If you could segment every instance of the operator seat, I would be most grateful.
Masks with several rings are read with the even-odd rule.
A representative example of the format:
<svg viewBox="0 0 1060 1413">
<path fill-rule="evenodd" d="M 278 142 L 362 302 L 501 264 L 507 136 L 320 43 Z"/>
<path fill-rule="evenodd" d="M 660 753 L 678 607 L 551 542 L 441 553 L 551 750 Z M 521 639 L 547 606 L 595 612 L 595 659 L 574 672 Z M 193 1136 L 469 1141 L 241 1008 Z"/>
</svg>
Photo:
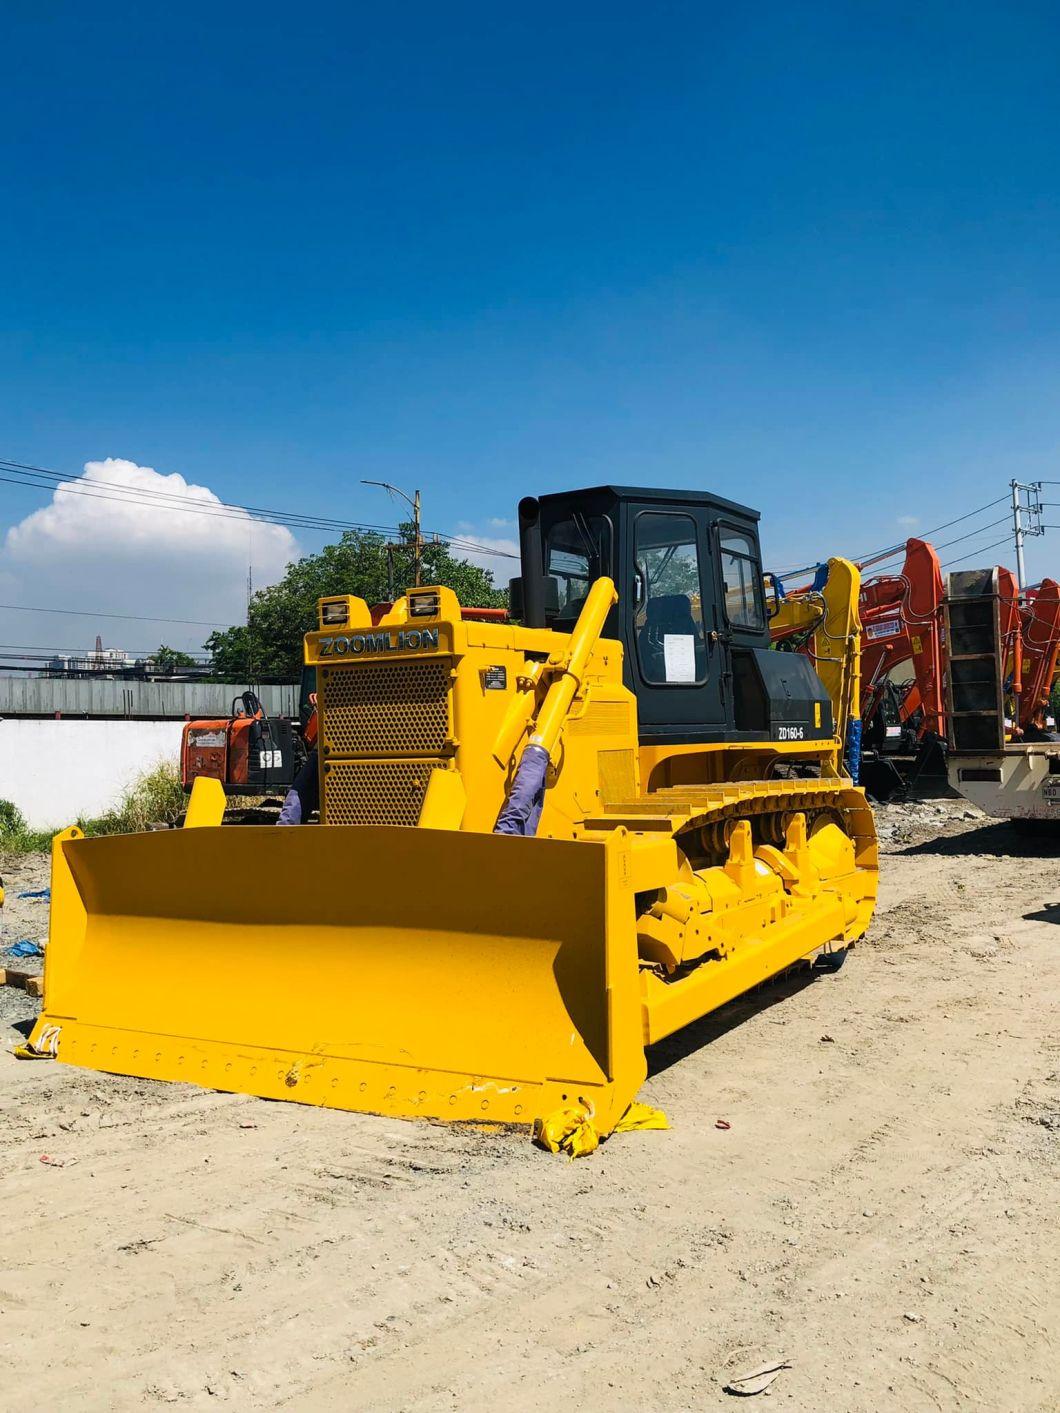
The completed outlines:
<svg viewBox="0 0 1060 1413">
<path fill-rule="evenodd" d="M 649 681 L 666 682 L 664 643 L 665 635 L 692 636 L 694 646 L 697 680 L 703 676 L 705 654 L 702 633 L 695 623 L 688 595 L 678 593 L 648 599 L 645 622 L 637 639 L 643 674 Z"/>
</svg>

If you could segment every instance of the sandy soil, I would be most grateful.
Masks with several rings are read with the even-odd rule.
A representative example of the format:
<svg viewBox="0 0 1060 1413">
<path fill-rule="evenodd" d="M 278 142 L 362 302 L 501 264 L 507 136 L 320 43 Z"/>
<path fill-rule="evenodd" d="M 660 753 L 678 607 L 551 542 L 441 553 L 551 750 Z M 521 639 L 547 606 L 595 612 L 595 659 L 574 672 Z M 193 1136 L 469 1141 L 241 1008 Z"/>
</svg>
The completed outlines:
<svg viewBox="0 0 1060 1413">
<path fill-rule="evenodd" d="M 0 1050 L 0 1190 L 5 1218 L 0 1273 L 5 1390 L 37 1408 L 119 1409 L 156 1406 L 371 1410 L 718 1409 L 732 1405 L 723 1383 L 779 1355 L 791 1362 L 764 1396 L 797 1413 L 972 1409 L 1029 1413 L 1060 1409 L 1060 1028 L 1060 851 L 944 805 L 880 811 L 886 844 L 881 911 L 869 937 L 835 977 L 796 972 L 659 1048 L 643 1097 L 667 1110 L 673 1130 L 617 1137 L 591 1158 L 573 1164 L 535 1151 L 523 1137 L 335 1113 L 79 1072 L 49 1063 L 19 1063 Z M 25 1022 L 33 1002 L 7 990 L 1 1018 Z"/>
<path fill-rule="evenodd" d="M 0 915 L 0 967 L 37 975 L 42 970 L 43 960 L 37 957 L 15 957 L 7 950 L 15 943 L 24 940 L 45 944 L 48 926 L 48 904 L 46 899 L 21 896 L 43 890 L 49 886 L 50 858 L 47 854 L 0 857 L 0 877 L 3 881 L 5 899 Z"/>
</svg>

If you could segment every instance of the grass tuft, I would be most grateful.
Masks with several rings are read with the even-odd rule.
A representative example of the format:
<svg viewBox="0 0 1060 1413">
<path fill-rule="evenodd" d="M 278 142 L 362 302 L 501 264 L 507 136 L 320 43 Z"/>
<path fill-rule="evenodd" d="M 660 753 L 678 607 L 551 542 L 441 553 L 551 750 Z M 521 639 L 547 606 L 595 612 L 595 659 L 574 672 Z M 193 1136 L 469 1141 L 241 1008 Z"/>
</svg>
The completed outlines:
<svg viewBox="0 0 1060 1413">
<path fill-rule="evenodd" d="M 30 830 L 20 809 L 9 800 L 0 800 L 0 854 L 21 854 L 35 852 L 45 852 L 50 848 L 54 830 Z"/>
<path fill-rule="evenodd" d="M 142 832 L 155 823 L 173 824 L 186 809 L 186 799 L 181 784 L 180 773 L 176 763 L 165 761 L 149 771 L 142 773 L 125 792 L 116 808 L 97 817 L 79 818 L 77 823 L 87 837 Z"/>
</svg>

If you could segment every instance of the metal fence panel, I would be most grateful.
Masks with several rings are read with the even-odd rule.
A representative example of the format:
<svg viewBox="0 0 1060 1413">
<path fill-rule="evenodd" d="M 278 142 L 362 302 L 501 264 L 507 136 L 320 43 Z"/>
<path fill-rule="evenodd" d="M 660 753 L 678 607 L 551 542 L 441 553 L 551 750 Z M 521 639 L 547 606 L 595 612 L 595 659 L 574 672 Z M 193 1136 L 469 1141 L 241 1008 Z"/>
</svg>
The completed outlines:
<svg viewBox="0 0 1060 1413">
<path fill-rule="evenodd" d="M 0 677 L 0 717 L 51 717 L 58 713 L 64 716 L 109 718 L 178 719 L 228 715 L 232 702 L 245 688 L 245 684 L 186 682 L 151 682 L 110 679 L 61 679 Z M 294 684 L 256 688 L 264 709 L 270 716 L 295 715 L 298 705 L 298 687 Z"/>
</svg>

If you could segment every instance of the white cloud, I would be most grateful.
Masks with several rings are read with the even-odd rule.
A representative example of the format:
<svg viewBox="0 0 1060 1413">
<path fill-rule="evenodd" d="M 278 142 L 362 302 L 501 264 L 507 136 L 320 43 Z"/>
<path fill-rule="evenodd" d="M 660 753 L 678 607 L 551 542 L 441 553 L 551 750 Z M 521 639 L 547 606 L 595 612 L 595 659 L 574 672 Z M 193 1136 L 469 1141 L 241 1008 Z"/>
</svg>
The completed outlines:
<svg viewBox="0 0 1060 1413">
<path fill-rule="evenodd" d="M 498 537 L 481 534 L 465 522 L 461 522 L 459 535 L 480 548 L 468 550 L 463 543 L 452 546 L 453 554 L 485 569 L 492 573 L 495 587 L 506 590 L 510 579 L 520 574 L 517 540 L 507 537 Z"/>
<path fill-rule="evenodd" d="M 896 522 L 898 526 L 906 529 L 915 529 L 920 523 L 919 517 L 910 515 L 905 515 L 897 518 Z"/>
<path fill-rule="evenodd" d="M 255 588 L 276 581 L 300 549 L 286 527 L 261 523 L 241 512 L 201 513 L 162 501 L 131 495 L 130 491 L 149 491 L 217 507 L 222 503 L 207 487 L 191 484 L 178 474 L 165 475 L 125 459 L 86 462 L 82 477 L 58 485 L 50 503 L 7 530 L 0 556 L 0 589 L 5 603 L 200 620 L 230 624 L 244 619 L 248 562 L 252 563 Z M 209 627 L 0 611 L 0 639 L 3 643 L 66 647 L 91 646 L 98 632 L 108 644 L 134 650 L 155 648 L 160 642 L 187 649 L 198 649 L 210 631 Z"/>
</svg>

